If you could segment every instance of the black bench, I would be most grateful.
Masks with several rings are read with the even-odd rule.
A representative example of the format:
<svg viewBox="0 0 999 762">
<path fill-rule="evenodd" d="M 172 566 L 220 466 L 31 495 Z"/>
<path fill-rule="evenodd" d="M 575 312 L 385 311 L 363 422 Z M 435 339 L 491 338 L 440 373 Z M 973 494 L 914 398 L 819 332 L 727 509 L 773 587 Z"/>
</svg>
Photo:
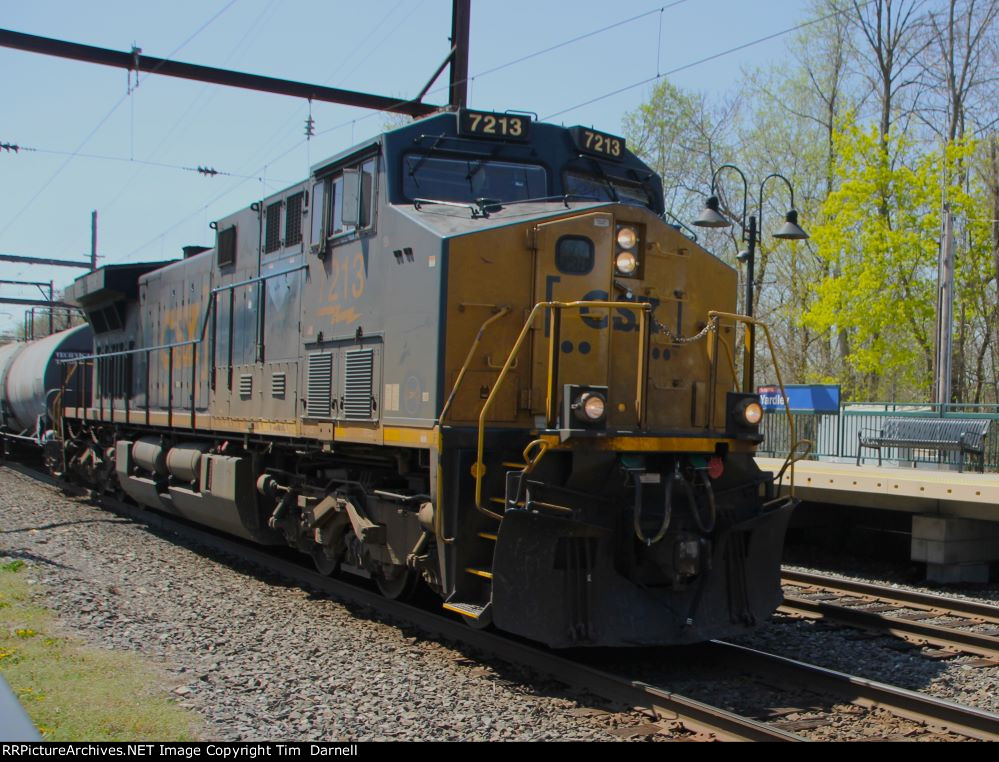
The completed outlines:
<svg viewBox="0 0 999 762">
<path fill-rule="evenodd" d="M 893 447 L 906 448 L 933 449 L 940 451 L 957 451 L 959 455 L 959 471 L 963 472 L 965 452 L 978 456 L 979 471 L 984 471 L 985 436 L 989 433 L 990 419 L 948 419 L 905 417 L 885 419 L 882 427 L 876 434 L 870 429 L 858 432 L 857 466 L 861 464 L 862 447 L 878 449 L 878 465 L 882 464 L 881 449 Z"/>
</svg>

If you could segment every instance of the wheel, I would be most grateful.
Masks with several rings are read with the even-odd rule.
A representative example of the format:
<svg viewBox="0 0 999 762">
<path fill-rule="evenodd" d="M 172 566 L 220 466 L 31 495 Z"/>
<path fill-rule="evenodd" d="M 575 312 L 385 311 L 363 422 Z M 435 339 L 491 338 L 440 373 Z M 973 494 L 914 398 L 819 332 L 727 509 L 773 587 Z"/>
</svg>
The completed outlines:
<svg viewBox="0 0 999 762">
<path fill-rule="evenodd" d="M 373 575 L 379 590 L 384 597 L 393 600 L 406 600 L 412 597 L 419 581 L 418 575 L 411 569 L 399 566 L 382 567 L 380 571 Z"/>
<path fill-rule="evenodd" d="M 324 576 L 330 576 L 335 573 L 339 565 L 338 559 L 331 558 L 326 554 L 321 546 L 315 545 L 310 553 L 311 558 L 318 573 Z"/>
</svg>

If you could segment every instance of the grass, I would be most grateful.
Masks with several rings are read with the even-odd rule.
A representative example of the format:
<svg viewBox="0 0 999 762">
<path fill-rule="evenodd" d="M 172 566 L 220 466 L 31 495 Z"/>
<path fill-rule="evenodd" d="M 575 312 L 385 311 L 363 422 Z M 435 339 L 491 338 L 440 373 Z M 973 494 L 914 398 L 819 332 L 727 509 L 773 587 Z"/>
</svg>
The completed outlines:
<svg viewBox="0 0 999 762">
<path fill-rule="evenodd" d="M 195 740 L 200 721 L 196 715 L 176 705 L 168 695 L 164 677 L 136 654 L 111 652 L 87 646 L 58 633 L 54 616 L 47 610 L 34 604 L 26 574 L 31 568 L 18 560 L 0 565 L 0 671 L 46 741 L 127 741 L 150 740 L 177 741 Z"/>
</svg>

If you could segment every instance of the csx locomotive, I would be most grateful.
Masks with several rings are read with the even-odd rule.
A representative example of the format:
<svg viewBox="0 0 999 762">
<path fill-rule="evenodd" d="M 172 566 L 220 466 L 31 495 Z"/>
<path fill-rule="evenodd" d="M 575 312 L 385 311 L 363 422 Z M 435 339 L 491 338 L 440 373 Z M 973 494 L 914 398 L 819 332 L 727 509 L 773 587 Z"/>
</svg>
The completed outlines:
<svg viewBox="0 0 999 762">
<path fill-rule="evenodd" d="M 314 167 L 308 180 L 216 222 L 214 247 L 188 247 L 181 261 L 106 266 L 75 281 L 64 297 L 84 310 L 94 333 L 94 354 L 66 365 L 64 386 L 91 400 L 86 406 L 55 405 L 59 445 L 49 445 L 49 461 L 56 470 L 132 499 L 261 543 L 286 543 L 311 556 L 319 570 L 370 577 L 388 597 L 404 596 L 423 583 L 471 625 L 495 627 L 555 646 L 677 644 L 731 634 L 768 616 L 781 599 L 778 574 L 784 531 L 795 501 L 777 496 L 772 476 L 754 465 L 761 410 L 749 378 L 738 384 L 739 344 L 746 320 L 735 314 L 736 272 L 664 220 L 661 179 L 616 137 L 583 127 L 566 128 L 537 122 L 524 114 L 462 110 L 434 115 L 375 138 Z"/>
</svg>

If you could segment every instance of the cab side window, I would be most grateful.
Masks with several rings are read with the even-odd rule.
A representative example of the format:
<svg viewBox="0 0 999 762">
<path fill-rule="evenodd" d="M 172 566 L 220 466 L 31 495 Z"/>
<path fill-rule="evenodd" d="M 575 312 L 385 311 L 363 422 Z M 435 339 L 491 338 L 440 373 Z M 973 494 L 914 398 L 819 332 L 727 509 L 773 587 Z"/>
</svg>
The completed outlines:
<svg viewBox="0 0 999 762">
<path fill-rule="evenodd" d="M 362 234 L 373 229 L 375 224 L 377 163 L 374 156 L 360 162 L 346 166 L 313 184 L 311 246 L 315 254 L 324 251 L 341 241 L 353 240 L 353 235 Z M 356 215 L 356 221 L 351 219 L 351 215 Z"/>
</svg>

